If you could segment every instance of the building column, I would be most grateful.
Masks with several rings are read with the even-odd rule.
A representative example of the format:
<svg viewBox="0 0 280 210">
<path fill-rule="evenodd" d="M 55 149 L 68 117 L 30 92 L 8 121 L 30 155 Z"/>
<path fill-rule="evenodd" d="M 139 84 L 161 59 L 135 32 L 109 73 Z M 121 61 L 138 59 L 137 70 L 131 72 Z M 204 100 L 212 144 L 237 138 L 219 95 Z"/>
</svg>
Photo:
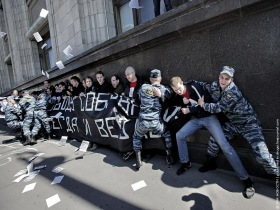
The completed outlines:
<svg viewBox="0 0 280 210">
<path fill-rule="evenodd" d="M 23 83 L 27 82 L 32 79 L 39 75 L 41 71 L 40 68 L 39 58 L 38 54 L 37 43 L 29 40 L 25 38 L 25 34 L 28 30 L 30 25 L 28 15 L 28 9 L 25 0 L 11 0 L 9 1 L 3 1 L 3 6 L 5 13 L 5 17 L 8 37 L 9 47 L 11 55 L 12 69 L 14 77 L 14 82 L 13 87 Z"/>
</svg>

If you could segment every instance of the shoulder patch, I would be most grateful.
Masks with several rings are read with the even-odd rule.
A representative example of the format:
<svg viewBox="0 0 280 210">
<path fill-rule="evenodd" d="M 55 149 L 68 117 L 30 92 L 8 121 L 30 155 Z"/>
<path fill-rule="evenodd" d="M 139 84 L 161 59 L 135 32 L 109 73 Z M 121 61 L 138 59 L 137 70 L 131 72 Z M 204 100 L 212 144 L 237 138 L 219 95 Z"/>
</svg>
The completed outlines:
<svg viewBox="0 0 280 210">
<path fill-rule="evenodd" d="M 153 96 L 154 94 L 152 89 L 148 88 L 146 90 L 146 94 L 149 96 Z"/>
<path fill-rule="evenodd" d="M 220 91 L 217 90 L 213 92 L 213 95 L 216 97 L 220 97 Z"/>
</svg>

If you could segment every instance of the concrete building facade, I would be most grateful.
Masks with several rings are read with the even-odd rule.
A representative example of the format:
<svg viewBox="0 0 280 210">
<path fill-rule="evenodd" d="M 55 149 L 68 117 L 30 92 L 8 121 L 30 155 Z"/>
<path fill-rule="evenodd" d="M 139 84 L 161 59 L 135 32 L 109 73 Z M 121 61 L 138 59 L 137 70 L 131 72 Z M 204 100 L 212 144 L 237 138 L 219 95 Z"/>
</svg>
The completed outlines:
<svg viewBox="0 0 280 210">
<path fill-rule="evenodd" d="M 1 1 L 0 20 L 0 31 L 8 33 L 0 40 L 2 51 L 0 59 L 1 66 L 0 71 L 3 72 L 0 77 L 1 81 L 0 92 L 4 92 L 36 78 L 41 75 L 41 70 L 47 71 L 55 66 L 55 62 L 60 60 L 65 61 L 63 51 L 69 44 L 75 51 L 73 52 L 77 55 L 117 35 L 116 34 L 114 19 L 113 5 L 111 0 L 95 0 L 91 1 L 83 0 L 18 0 L 6 1 Z M 42 58 L 43 54 L 39 48 L 45 43 L 48 43 L 47 48 L 52 48 L 48 52 L 46 58 Z M 37 31 L 43 38 L 42 43 L 37 43 L 33 35 Z M 49 11 L 47 18 L 39 17 L 40 12 L 43 8 Z"/>
</svg>

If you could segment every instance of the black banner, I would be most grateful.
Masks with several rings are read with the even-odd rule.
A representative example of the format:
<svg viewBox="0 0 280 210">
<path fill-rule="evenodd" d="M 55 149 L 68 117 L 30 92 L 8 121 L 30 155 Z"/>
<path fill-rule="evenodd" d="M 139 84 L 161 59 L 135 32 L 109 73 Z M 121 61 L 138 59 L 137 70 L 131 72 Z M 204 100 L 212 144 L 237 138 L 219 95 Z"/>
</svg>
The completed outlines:
<svg viewBox="0 0 280 210">
<path fill-rule="evenodd" d="M 84 140 L 90 141 L 95 143 L 109 146 L 121 152 L 131 151 L 133 149 L 132 144 L 132 135 L 133 137 L 135 123 L 137 119 L 139 111 L 139 105 L 132 100 L 124 96 L 118 95 L 114 95 L 103 93 L 96 94 L 95 92 L 90 92 L 86 96 L 73 98 L 69 97 L 53 106 L 49 113 L 50 117 L 54 117 L 57 113 L 61 112 L 62 113 L 58 118 L 54 118 L 53 123 L 53 131 L 56 136 L 64 136 L 81 141 Z M 160 149 L 164 149 L 163 139 L 159 136 L 153 135 L 152 133 L 148 133 L 143 142 L 143 148 L 147 149 L 151 149 L 155 148 Z"/>
</svg>

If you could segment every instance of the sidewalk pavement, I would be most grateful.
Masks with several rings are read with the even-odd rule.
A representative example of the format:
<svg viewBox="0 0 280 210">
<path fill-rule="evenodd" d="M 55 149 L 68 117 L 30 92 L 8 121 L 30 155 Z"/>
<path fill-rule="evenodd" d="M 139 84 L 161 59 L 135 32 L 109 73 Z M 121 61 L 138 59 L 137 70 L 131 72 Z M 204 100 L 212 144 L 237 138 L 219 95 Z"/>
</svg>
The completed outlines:
<svg viewBox="0 0 280 210">
<path fill-rule="evenodd" d="M 80 146 L 80 142 L 68 140 L 64 146 L 57 140 L 39 141 L 37 145 L 23 147 L 10 132 L 0 119 L 0 209 L 7 210 L 19 210 L 58 209 L 85 209 L 154 209 L 181 210 L 185 209 L 198 210 L 267 210 L 278 209 L 276 190 L 276 182 L 269 180 L 254 177 L 256 193 L 252 199 L 245 199 L 242 195 L 243 185 L 233 171 L 217 170 L 201 174 L 197 169 L 201 166 L 194 163 L 191 169 L 181 176 L 175 175 L 179 165 L 178 163 L 169 169 L 165 165 L 165 157 L 161 155 L 156 155 L 142 166 L 138 172 L 134 170 L 135 156 L 124 162 L 120 153 L 105 147 L 99 146 L 96 150 L 84 152 L 79 151 L 75 152 L 76 148 Z M 15 176 L 21 169 L 26 169 L 29 159 L 39 153 L 45 153 L 33 160 L 34 166 L 46 165 L 45 169 L 41 170 L 35 177 L 29 177 L 18 182 L 12 182 L 20 176 Z M 57 167 L 64 168 L 61 172 L 55 174 L 52 170 Z M 137 190 L 133 189 L 132 185 L 139 182 L 138 187 L 143 187 Z M 60 183 L 51 183 L 55 180 L 62 179 Z"/>
</svg>

